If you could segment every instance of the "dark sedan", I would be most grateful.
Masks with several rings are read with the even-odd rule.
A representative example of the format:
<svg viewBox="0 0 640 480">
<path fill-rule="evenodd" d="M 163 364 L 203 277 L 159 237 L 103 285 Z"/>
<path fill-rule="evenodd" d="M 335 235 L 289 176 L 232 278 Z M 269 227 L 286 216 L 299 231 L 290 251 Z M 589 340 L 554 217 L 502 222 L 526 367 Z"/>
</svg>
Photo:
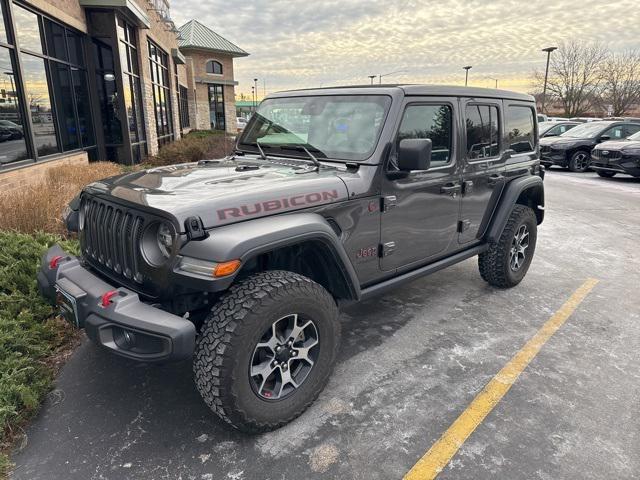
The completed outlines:
<svg viewBox="0 0 640 480">
<path fill-rule="evenodd" d="M 581 124 L 557 137 L 540 138 L 540 147 L 541 163 L 548 167 L 556 165 L 567 168 L 575 172 L 584 172 L 589 168 L 591 161 L 591 152 L 596 145 L 609 140 L 621 140 L 635 133 L 640 131 L 640 124 L 628 122 L 608 121 L 598 121 Z"/>
<path fill-rule="evenodd" d="M 640 177 L 640 131 L 624 140 L 620 141 L 609 141 L 599 144 L 592 152 L 592 161 L 591 168 L 595 170 L 601 177 L 612 177 L 618 173 L 628 174 L 636 177 Z"/>
<path fill-rule="evenodd" d="M 549 137 L 554 137 L 559 136 L 567 131 L 580 124 L 580 122 L 568 121 L 549 121 L 545 122 L 538 123 L 539 138 Z"/>
</svg>

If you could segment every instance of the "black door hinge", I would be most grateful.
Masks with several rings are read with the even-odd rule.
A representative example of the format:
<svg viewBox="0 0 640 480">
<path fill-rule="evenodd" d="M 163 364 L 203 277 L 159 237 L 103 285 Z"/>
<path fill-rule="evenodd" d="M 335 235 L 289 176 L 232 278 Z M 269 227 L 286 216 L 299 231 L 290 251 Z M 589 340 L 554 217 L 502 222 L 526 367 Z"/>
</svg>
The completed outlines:
<svg viewBox="0 0 640 480">
<path fill-rule="evenodd" d="M 463 184 L 463 195 L 467 195 L 472 193 L 473 191 L 474 184 L 473 181 L 464 181 Z"/>
<path fill-rule="evenodd" d="M 208 233 L 205 229 L 202 221 L 200 217 L 193 216 L 189 217 L 185 220 L 185 227 L 187 234 L 188 240 L 200 240 L 208 237 Z"/>
<path fill-rule="evenodd" d="M 462 233 L 463 232 L 469 229 L 471 225 L 471 221 L 469 220 L 463 220 L 458 222 L 458 232 Z"/>
<path fill-rule="evenodd" d="M 385 243 L 380 245 L 379 250 L 379 256 L 381 257 L 385 257 L 390 255 L 394 253 L 396 246 L 395 242 L 387 242 Z"/>
<path fill-rule="evenodd" d="M 390 195 L 392 196 L 388 196 L 382 197 L 381 201 L 382 205 L 381 206 L 381 210 L 382 212 L 386 212 L 395 207 L 397 203 L 397 199 L 396 196 Z"/>
</svg>

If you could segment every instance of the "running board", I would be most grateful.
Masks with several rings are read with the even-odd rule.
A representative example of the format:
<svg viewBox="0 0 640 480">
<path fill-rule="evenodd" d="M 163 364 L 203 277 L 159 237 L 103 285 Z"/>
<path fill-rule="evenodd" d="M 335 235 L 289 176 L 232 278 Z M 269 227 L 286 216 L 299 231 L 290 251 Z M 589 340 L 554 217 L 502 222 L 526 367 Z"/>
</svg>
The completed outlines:
<svg viewBox="0 0 640 480">
<path fill-rule="evenodd" d="M 433 273 L 472 257 L 484 252 L 488 249 L 488 244 L 481 244 L 435 262 L 371 286 L 361 290 L 361 296 L 360 300 L 368 300 L 406 283 L 410 282 L 419 278 Z"/>
</svg>

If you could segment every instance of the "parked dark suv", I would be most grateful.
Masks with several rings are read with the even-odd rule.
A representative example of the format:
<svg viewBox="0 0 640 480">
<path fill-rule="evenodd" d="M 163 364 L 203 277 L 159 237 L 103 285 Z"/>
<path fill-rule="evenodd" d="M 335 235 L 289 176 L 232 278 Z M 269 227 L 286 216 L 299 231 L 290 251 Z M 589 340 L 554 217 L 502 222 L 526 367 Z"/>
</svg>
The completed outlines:
<svg viewBox="0 0 640 480">
<path fill-rule="evenodd" d="M 322 390 L 334 365 L 340 337 L 339 308 L 346 304 L 379 297 L 387 290 L 477 255 L 481 278 L 499 288 L 515 287 L 524 277 L 534 254 L 538 227 L 544 215 L 543 171 L 539 165 L 534 97 L 505 91 L 455 87 L 409 86 L 375 86 L 294 91 L 271 95 L 263 101 L 238 140 L 235 153 L 229 157 L 126 174 L 88 185 L 71 204 L 66 219 L 68 228 L 79 233 L 82 257 L 71 256 L 55 246 L 46 253 L 37 279 L 44 296 L 57 301 L 65 315 L 97 343 L 131 360 L 166 362 L 192 358 L 196 385 L 206 403 L 222 418 L 239 429 L 256 432 L 277 428 L 301 414 Z"/>
<path fill-rule="evenodd" d="M 614 176 L 618 173 L 628 174 L 636 177 L 640 177 L 640 131 L 623 140 L 619 141 L 609 141 L 599 144 L 592 152 L 592 161 L 591 168 L 595 170 L 599 176 L 609 178 Z"/>
<path fill-rule="evenodd" d="M 605 121 L 595 121 L 581 124 L 557 137 L 545 138 L 540 140 L 541 163 L 545 166 L 551 166 L 555 165 L 567 168 L 574 172 L 584 172 L 589 168 L 591 161 L 591 152 L 595 146 L 604 141 L 623 139 L 640 130 L 640 124 L 631 122 Z"/>
</svg>

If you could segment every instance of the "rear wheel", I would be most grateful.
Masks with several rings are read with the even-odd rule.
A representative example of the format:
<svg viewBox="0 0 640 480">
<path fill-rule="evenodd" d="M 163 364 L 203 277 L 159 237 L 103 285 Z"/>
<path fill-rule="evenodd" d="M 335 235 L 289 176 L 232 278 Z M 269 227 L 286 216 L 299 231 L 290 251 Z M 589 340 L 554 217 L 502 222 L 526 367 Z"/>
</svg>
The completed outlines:
<svg viewBox="0 0 640 480">
<path fill-rule="evenodd" d="M 218 416 L 240 430 L 254 432 L 273 430 L 296 418 L 313 402 L 325 385 L 334 364 L 340 336 L 337 307 L 333 298 L 322 286 L 299 274 L 283 271 L 269 271 L 256 274 L 233 286 L 212 309 L 205 321 L 196 348 L 194 367 L 196 385 L 204 400 Z"/>
<path fill-rule="evenodd" d="M 589 167 L 591 159 L 590 157 L 590 153 L 585 151 L 580 150 L 572 153 L 569 163 L 569 170 L 573 172 L 585 172 Z"/>
<path fill-rule="evenodd" d="M 598 176 L 605 178 L 611 178 L 616 175 L 617 172 L 608 171 L 598 170 L 597 172 Z"/>
<path fill-rule="evenodd" d="M 510 288 L 520 283 L 527 272 L 534 254 L 537 237 L 537 219 L 532 209 L 523 205 L 515 205 L 513 209 L 503 232 L 498 242 L 491 244 L 488 250 L 479 255 L 479 268 L 482 278 L 491 285 L 502 288 Z"/>
</svg>

